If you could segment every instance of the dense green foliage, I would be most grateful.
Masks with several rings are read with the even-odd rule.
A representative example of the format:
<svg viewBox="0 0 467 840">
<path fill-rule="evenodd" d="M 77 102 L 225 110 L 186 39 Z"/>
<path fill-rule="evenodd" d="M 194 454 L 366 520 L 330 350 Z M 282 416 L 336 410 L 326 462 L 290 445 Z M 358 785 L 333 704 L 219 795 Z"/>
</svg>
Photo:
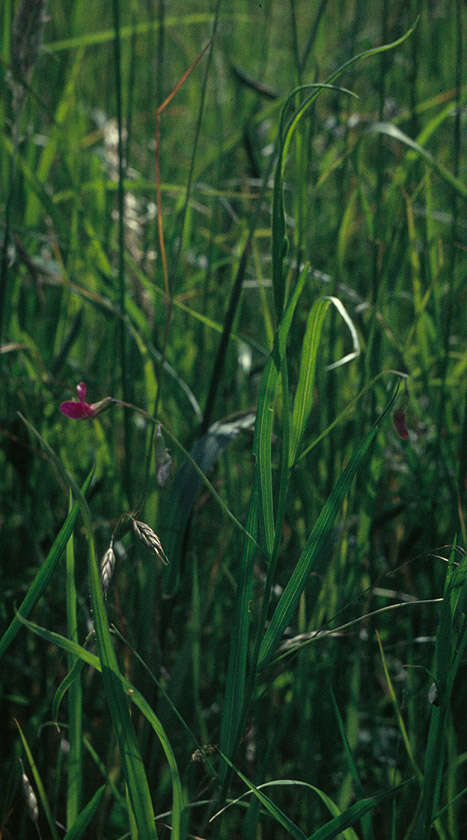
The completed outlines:
<svg viewBox="0 0 467 840">
<path fill-rule="evenodd" d="M 465 503 L 467 482 L 465 158 L 461 141 L 467 112 L 462 59 L 465 13 L 461 0 L 407 0 L 403 3 L 326 0 L 234 0 L 230 3 L 4 0 L 1 7 L 0 280 L 1 765 L 0 836 L 64 838 L 344 838 L 348 840 L 459 840 L 466 834 L 467 746 L 464 665 L 467 636 Z M 58 410 L 81 382 L 88 386 L 81 410 L 91 416 L 76 420 Z"/>
</svg>

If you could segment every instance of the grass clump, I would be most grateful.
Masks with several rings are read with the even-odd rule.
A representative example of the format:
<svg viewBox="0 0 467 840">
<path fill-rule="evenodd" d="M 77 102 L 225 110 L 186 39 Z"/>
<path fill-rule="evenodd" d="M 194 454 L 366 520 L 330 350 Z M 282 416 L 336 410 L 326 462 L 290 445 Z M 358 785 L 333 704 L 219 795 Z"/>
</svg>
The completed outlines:
<svg viewBox="0 0 467 840">
<path fill-rule="evenodd" d="M 464 11 L 460 2 L 431 4 L 301 3 L 164 4 L 66 4 L 5 1 L 1 34 L 2 177 L 0 332 L 2 590 L 0 652 L 2 663 L 2 836 L 231 838 L 461 839 L 465 822 L 465 700 L 462 679 L 465 650 L 465 501 L 467 466 L 465 369 L 465 161 L 461 141 L 466 93 L 462 83 Z"/>
</svg>

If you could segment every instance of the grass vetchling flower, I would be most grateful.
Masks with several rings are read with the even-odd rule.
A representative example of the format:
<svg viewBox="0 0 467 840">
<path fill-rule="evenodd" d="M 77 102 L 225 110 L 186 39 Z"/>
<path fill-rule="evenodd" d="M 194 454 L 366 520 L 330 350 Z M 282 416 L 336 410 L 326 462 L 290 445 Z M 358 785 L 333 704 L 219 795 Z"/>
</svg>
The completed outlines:
<svg viewBox="0 0 467 840">
<path fill-rule="evenodd" d="M 79 401 L 65 401 L 60 404 L 60 411 L 66 416 L 73 419 L 87 419 L 95 417 L 113 402 L 113 398 L 109 396 L 101 400 L 96 403 L 90 404 L 85 400 L 87 387 L 85 382 L 79 382 L 76 389 Z"/>
</svg>

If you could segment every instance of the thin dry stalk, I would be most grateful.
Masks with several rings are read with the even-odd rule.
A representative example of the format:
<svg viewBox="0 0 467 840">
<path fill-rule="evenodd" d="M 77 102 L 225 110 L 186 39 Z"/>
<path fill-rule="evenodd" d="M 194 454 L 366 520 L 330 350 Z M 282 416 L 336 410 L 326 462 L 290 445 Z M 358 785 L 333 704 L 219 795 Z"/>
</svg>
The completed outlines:
<svg viewBox="0 0 467 840">
<path fill-rule="evenodd" d="M 164 281 L 164 286 L 167 297 L 170 299 L 170 293 L 167 264 L 163 231 L 162 207 L 161 192 L 160 167 L 160 124 L 161 114 L 169 104 L 177 92 L 196 66 L 207 50 L 211 42 L 209 41 L 203 50 L 183 74 L 176 85 L 161 105 L 157 108 L 156 113 L 155 142 L 155 161 L 157 208 L 157 217 L 159 241 L 160 248 Z"/>
</svg>

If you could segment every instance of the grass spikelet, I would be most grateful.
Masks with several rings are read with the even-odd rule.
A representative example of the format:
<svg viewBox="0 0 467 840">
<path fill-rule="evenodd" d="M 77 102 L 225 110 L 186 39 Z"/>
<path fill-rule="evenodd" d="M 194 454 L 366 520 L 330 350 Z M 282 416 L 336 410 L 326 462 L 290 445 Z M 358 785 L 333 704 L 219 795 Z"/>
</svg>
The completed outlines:
<svg viewBox="0 0 467 840">
<path fill-rule="evenodd" d="M 25 771 L 21 759 L 19 759 L 21 767 L 21 772 L 23 791 L 26 803 L 28 813 L 31 819 L 37 826 L 39 815 L 38 801 L 31 783 L 28 776 Z"/>
<path fill-rule="evenodd" d="M 169 452 L 166 447 L 162 434 L 160 424 L 158 424 L 156 430 L 156 441 L 155 445 L 156 465 L 156 475 L 157 481 L 160 487 L 164 487 L 170 475 L 172 463 L 172 459 Z"/>
<path fill-rule="evenodd" d="M 101 580 L 104 597 L 107 597 L 108 589 L 114 570 L 116 561 L 116 557 L 113 545 L 113 539 L 112 539 L 108 548 L 102 558 L 100 568 Z"/>
<path fill-rule="evenodd" d="M 159 538 L 152 528 L 147 523 L 134 519 L 133 522 L 133 528 L 136 535 L 156 556 L 164 565 L 168 565 L 169 561 L 164 551 Z"/>
</svg>

